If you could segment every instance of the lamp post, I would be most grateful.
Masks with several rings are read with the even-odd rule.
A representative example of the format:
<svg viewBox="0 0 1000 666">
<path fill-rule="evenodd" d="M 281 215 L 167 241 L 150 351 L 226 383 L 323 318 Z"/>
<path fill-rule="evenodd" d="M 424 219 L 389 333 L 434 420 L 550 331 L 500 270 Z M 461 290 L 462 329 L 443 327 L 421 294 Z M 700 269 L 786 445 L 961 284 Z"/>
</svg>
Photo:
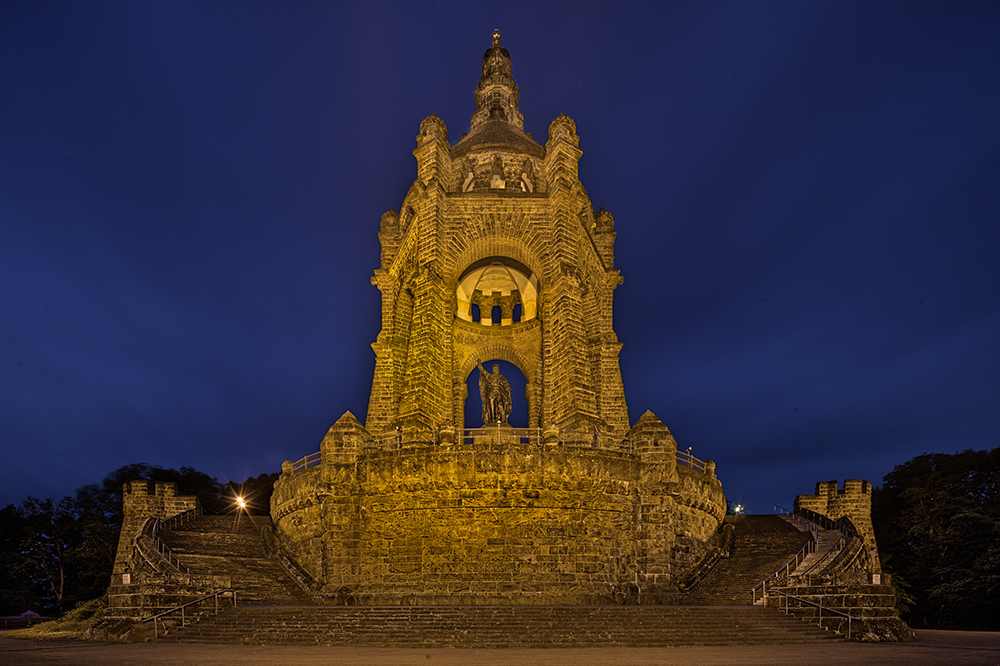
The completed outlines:
<svg viewBox="0 0 1000 666">
<path fill-rule="evenodd" d="M 237 506 L 236 513 L 236 519 L 234 525 L 234 534 L 238 528 L 240 517 L 241 512 L 246 512 L 246 501 L 242 496 L 238 496 L 234 499 Z"/>
</svg>

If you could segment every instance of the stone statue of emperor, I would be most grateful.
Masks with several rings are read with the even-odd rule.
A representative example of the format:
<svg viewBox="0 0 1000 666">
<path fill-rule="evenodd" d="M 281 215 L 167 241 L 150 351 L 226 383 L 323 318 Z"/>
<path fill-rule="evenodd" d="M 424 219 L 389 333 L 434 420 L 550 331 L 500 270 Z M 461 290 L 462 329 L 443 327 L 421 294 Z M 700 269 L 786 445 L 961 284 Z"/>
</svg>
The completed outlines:
<svg viewBox="0 0 1000 666">
<path fill-rule="evenodd" d="M 486 372 L 480 360 L 477 364 L 480 373 L 479 382 L 479 389 L 482 402 L 482 416 L 484 425 L 508 425 L 508 419 L 512 408 L 511 389 L 508 380 L 500 374 L 498 364 L 493 365 L 492 374 Z"/>
</svg>

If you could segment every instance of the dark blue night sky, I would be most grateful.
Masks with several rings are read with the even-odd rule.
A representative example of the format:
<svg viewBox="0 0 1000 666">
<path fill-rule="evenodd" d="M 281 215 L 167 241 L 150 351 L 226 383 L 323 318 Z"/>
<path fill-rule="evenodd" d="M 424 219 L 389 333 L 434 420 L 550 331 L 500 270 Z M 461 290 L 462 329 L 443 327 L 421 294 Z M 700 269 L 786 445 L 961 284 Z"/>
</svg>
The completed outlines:
<svg viewBox="0 0 1000 666">
<path fill-rule="evenodd" d="M 365 418 L 381 298 L 368 281 L 378 263 L 380 213 L 399 205 L 416 174 L 412 152 L 421 119 L 434 112 L 447 123 L 453 144 L 468 130 L 482 55 L 498 26 L 512 58 L 527 130 L 544 142 L 549 122 L 562 112 L 575 119 L 582 147 L 581 176 L 593 201 L 616 216 L 616 263 L 626 281 L 616 292 L 615 323 L 631 420 L 651 409 L 697 457 L 716 460 L 726 496 L 761 514 L 828 479 L 865 478 L 877 484 L 892 467 L 918 454 L 1000 446 L 1000 2 L 720 2 L 523 4 L 507 2 L 479 10 L 469 3 L 169 2 L 7 2 L 0 4 L 0 452 L 0 506 L 30 495 L 59 497 L 128 463 L 189 466 L 226 480 L 242 480 L 317 450 L 325 430 L 346 410 Z"/>
</svg>

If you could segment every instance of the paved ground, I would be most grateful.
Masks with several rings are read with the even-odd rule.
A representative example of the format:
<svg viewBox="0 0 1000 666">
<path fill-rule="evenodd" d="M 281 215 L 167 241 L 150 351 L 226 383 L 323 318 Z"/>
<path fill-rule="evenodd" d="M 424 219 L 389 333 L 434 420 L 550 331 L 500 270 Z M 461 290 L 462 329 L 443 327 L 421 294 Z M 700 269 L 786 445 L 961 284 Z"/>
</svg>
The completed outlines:
<svg viewBox="0 0 1000 666">
<path fill-rule="evenodd" d="M 550 665 L 557 666 L 630 666 L 661 665 L 706 666 L 739 665 L 839 666 L 844 664 L 870 666 L 1000 666 L 1000 632 L 968 632 L 920 631 L 918 642 L 899 644 L 867 644 L 849 643 L 767 646 L 625 649 L 607 648 L 533 650 L 468 650 L 456 649 L 410 650 L 386 648 L 276 647 L 253 647 L 222 645 L 160 644 L 109 644 L 54 640 L 50 641 L 14 639 L 0 635 L 0 664 L 12 666 L 57 665 L 88 666 L 196 666 L 201 665 L 224 666 L 291 664 L 298 666 L 329 665 L 456 666 Z"/>
</svg>

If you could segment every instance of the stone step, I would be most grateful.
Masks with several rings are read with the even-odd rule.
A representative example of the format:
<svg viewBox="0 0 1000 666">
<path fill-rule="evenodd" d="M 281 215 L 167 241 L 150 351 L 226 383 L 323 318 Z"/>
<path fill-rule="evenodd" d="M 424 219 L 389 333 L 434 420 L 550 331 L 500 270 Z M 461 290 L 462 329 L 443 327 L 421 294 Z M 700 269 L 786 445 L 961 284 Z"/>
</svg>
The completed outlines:
<svg viewBox="0 0 1000 666">
<path fill-rule="evenodd" d="M 161 537 L 193 574 L 228 576 L 237 592 L 237 602 L 263 604 L 307 604 L 313 601 L 287 574 L 278 562 L 265 556 L 262 546 L 260 532 L 265 525 L 270 524 L 270 518 L 258 516 L 250 518 L 242 515 L 238 523 L 233 516 L 202 516 L 176 529 L 161 532 Z"/>
<path fill-rule="evenodd" d="M 568 646 L 610 646 L 651 647 L 681 645 L 728 645 L 795 643 L 837 640 L 838 636 L 771 609 L 748 607 L 555 607 L 533 606 L 506 607 L 244 607 L 230 609 L 191 626 L 169 632 L 160 640 L 182 642 L 233 643 L 268 645 L 364 645 L 368 646 L 514 648 Z"/>
<path fill-rule="evenodd" d="M 752 597 L 751 589 L 788 561 L 809 539 L 809 533 L 801 531 L 778 516 L 742 516 L 735 520 L 734 543 L 730 557 L 722 559 L 704 579 L 688 592 L 684 599 L 684 604 L 705 605 L 750 604 Z"/>
</svg>

